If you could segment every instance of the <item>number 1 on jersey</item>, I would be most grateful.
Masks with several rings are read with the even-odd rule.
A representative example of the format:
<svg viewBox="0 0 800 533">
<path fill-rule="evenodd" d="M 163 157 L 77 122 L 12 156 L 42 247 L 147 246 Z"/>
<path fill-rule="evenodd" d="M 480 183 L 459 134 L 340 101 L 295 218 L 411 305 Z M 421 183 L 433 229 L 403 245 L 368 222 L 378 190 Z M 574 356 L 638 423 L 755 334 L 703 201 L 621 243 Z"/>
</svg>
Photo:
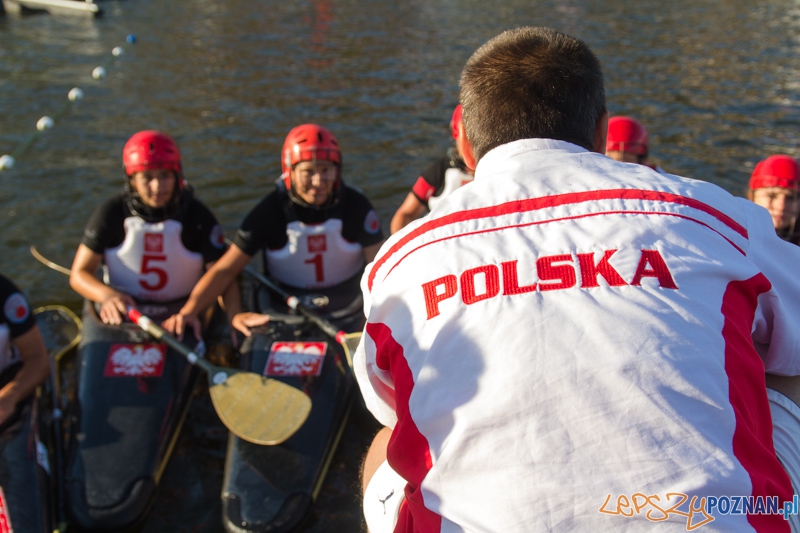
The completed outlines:
<svg viewBox="0 0 800 533">
<path fill-rule="evenodd" d="M 304 263 L 309 264 L 313 264 L 315 268 L 315 274 L 317 282 L 324 282 L 323 253 L 318 253 L 311 258 L 304 261 Z"/>
</svg>

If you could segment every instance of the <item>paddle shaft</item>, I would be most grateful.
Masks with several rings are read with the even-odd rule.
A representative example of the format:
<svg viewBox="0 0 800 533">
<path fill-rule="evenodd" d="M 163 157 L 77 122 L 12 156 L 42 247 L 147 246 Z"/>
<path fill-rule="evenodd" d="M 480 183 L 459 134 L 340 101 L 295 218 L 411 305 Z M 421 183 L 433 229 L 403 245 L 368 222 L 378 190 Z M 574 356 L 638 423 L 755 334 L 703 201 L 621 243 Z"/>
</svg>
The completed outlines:
<svg viewBox="0 0 800 533">
<path fill-rule="evenodd" d="M 210 374 L 214 372 L 215 368 L 213 365 L 180 342 L 171 336 L 162 328 L 156 324 L 148 317 L 142 314 L 135 308 L 129 306 L 127 315 L 129 319 L 157 340 L 166 344 L 182 355 L 192 364 L 198 366 Z"/>
<path fill-rule="evenodd" d="M 40 262 L 49 268 L 65 275 L 70 276 L 71 274 L 71 270 L 67 268 L 57 264 L 47 259 L 39 253 L 35 245 L 31 245 L 30 250 L 31 254 Z"/>
<path fill-rule="evenodd" d="M 65 499 L 62 467 L 63 463 L 63 455 L 62 422 L 63 416 L 58 391 L 57 365 L 61 355 L 76 345 L 80 337 L 79 335 L 65 346 L 60 347 L 50 352 L 50 371 L 52 402 L 52 418 L 54 445 L 55 464 L 52 469 L 56 487 L 56 502 L 55 506 L 56 522 L 55 532 L 60 533 L 66 531 L 67 527 L 64 515 L 64 505 Z M 43 311 L 47 312 L 48 308 L 41 308 L 34 311 L 37 316 Z"/>
<path fill-rule="evenodd" d="M 245 272 L 272 290 L 285 299 L 288 306 L 292 309 L 297 311 L 320 328 L 324 332 L 333 338 L 340 344 L 344 344 L 345 340 L 346 332 L 338 329 L 331 323 L 309 309 L 302 304 L 297 297 L 291 295 L 284 290 L 276 283 L 256 270 L 249 266 L 245 266 Z"/>
</svg>

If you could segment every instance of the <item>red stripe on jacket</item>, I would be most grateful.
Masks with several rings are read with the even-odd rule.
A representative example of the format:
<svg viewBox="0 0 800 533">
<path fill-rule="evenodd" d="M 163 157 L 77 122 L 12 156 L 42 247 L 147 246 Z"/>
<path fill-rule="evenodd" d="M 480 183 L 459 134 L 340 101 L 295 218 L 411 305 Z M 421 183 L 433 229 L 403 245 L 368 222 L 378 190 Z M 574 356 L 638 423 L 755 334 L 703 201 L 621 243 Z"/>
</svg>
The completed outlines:
<svg viewBox="0 0 800 533">
<path fill-rule="evenodd" d="M 393 337 L 389 327 L 380 323 L 367 323 L 366 330 L 376 345 L 376 364 L 380 369 L 390 372 L 394 381 L 397 422 L 388 443 L 387 458 L 391 467 L 406 480 L 405 494 L 407 505 L 401 506 L 395 532 L 422 533 L 439 532 L 441 528 L 441 516 L 426 508 L 420 486 L 432 465 L 430 450 L 427 440 L 420 432 L 410 414 L 409 401 L 414 385 L 414 378 L 405 358 L 403 348 Z"/>
<path fill-rule="evenodd" d="M 487 207 L 455 212 L 426 222 L 408 233 L 394 244 L 389 250 L 375 261 L 370 271 L 368 279 L 368 289 L 372 290 L 373 283 L 377 272 L 388 259 L 409 242 L 422 234 L 447 225 L 466 221 L 526 212 L 546 208 L 592 201 L 609 200 L 641 200 L 656 201 L 683 205 L 696 209 L 712 216 L 743 237 L 748 238 L 747 230 L 726 214 L 698 200 L 666 192 L 634 189 L 613 189 L 561 194 L 513 201 Z"/>
<path fill-rule="evenodd" d="M 747 280 L 730 282 L 723 297 L 721 310 L 725 318 L 722 333 L 725 343 L 725 368 L 729 383 L 729 400 L 734 411 L 736 422 L 733 439 L 733 453 L 748 473 L 752 484 L 752 496 L 779 496 L 781 509 L 785 501 L 791 500 L 793 492 L 789 476 L 777 459 L 774 448 L 772 420 L 763 378 L 765 371 L 763 363 L 754 348 L 751 333 L 758 296 L 770 290 L 772 285 L 762 273 Z M 759 532 L 790 532 L 789 522 L 780 515 L 748 514 L 748 522 Z"/>
</svg>

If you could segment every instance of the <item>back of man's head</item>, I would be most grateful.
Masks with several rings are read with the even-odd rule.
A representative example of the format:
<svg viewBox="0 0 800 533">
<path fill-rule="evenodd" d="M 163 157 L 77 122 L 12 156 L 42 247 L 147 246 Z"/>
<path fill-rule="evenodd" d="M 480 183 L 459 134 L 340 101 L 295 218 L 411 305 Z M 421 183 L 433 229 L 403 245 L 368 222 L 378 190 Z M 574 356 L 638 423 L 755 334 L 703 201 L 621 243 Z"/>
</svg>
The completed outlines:
<svg viewBox="0 0 800 533">
<path fill-rule="evenodd" d="M 579 40 L 549 28 L 535 27 L 524 27 L 506 31 L 481 46 L 468 61 L 462 72 L 460 82 L 460 100 L 463 106 L 463 120 L 467 136 L 477 161 L 496 146 L 524 138 L 546 138 L 566 141 L 593 150 L 597 123 L 606 110 L 603 77 L 599 62 L 586 44 Z"/>
</svg>

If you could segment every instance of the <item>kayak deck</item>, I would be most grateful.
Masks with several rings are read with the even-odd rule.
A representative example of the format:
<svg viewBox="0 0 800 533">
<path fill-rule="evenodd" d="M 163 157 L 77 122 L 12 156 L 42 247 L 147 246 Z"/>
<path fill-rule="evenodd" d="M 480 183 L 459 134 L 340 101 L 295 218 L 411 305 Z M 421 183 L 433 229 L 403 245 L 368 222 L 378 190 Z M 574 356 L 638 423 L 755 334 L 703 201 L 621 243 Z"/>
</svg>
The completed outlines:
<svg viewBox="0 0 800 533">
<path fill-rule="evenodd" d="M 157 486 L 185 417 L 199 372 L 183 358 L 153 340 L 135 325 L 108 326 L 101 323 L 92 305 L 87 303 L 84 308 L 84 329 L 76 360 L 76 399 L 70 404 L 65 467 L 66 508 L 72 522 L 85 531 L 122 531 L 136 527 L 144 520 L 155 499 Z"/>
<path fill-rule="evenodd" d="M 312 399 L 312 409 L 304 425 L 284 443 L 274 446 L 258 446 L 234 437 L 229 438 L 222 495 L 223 526 L 231 533 L 254 532 L 278 533 L 292 531 L 304 520 L 317 497 L 347 421 L 355 396 L 355 383 L 340 345 L 302 318 L 271 306 L 264 290 L 254 290 L 257 301 L 250 301 L 250 308 L 264 309 L 269 305 L 271 320 L 267 325 L 255 329 L 241 349 L 241 367 L 277 379 L 304 391 Z M 334 321 L 339 329 L 358 331 L 363 325 L 360 299 L 353 304 L 352 294 L 347 305 Z"/>
</svg>

